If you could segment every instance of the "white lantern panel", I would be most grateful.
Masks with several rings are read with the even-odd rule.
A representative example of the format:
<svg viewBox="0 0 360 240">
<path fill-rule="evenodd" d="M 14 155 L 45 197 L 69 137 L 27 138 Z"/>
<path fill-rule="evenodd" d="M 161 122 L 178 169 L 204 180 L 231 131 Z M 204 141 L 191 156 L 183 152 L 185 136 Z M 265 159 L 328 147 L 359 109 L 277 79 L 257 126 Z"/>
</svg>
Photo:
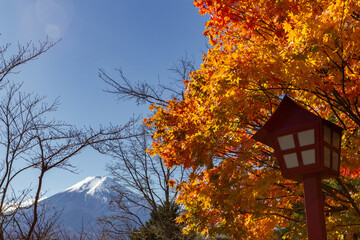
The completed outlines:
<svg viewBox="0 0 360 240">
<path fill-rule="evenodd" d="M 332 143 L 335 148 L 340 149 L 340 145 L 341 139 L 340 134 L 334 131 L 333 132 L 333 137 L 332 141 L 333 139 Z"/>
<path fill-rule="evenodd" d="M 330 148 L 326 147 L 324 147 L 324 165 L 329 168 L 330 168 L 331 160 L 331 152 Z"/>
<path fill-rule="evenodd" d="M 299 143 L 300 146 L 305 146 L 315 144 L 315 133 L 314 129 L 310 129 L 310 130 L 303 131 L 298 133 Z"/>
<path fill-rule="evenodd" d="M 302 161 L 304 165 L 308 165 L 315 164 L 316 160 L 315 162 L 315 149 L 311 149 L 309 150 L 303 151 L 301 152 L 302 160 Z"/>
<path fill-rule="evenodd" d="M 339 168 L 338 164 L 339 166 L 339 154 L 337 152 L 333 151 L 333 163 L 332 168 L 334 171 L 338 171 L 339 169 L 337 168 Z"/>
<path fill-rule="evenodd" d="M 295 148 L 295 146 L 294 139 L 292 134 L 288 135 L 287 135 L 279 137 L 278 138 L 279 145 L 281 150 L 286 150 Z"/>
<path fill-rule="evenodd" d="M 324 125 L 324 141 L 329 144 L 331 144 L 331 129 L 328 127 Z"/>
<path fill-rule="evenodd" d="M 299 167 L 299 163 L 298 161 L 297 154 L 295 153 L 290 153 L 292 154 L 287 154 L 283 155 L 286 166 L 288 169 L 292 168 Z"/>
</svg>

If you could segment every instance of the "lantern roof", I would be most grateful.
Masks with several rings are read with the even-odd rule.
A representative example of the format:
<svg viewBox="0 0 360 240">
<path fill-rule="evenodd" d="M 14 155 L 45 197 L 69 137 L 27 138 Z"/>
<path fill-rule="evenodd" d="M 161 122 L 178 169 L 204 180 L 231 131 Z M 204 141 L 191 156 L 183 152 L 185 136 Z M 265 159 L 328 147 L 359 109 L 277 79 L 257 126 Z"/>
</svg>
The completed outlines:
<svg viewBox="0 0 360 240">
<path fill-rule="evenodd" d="M 260 130 L 255 133 L 252 138 L 258 141 L 271 147 L 274 147 L 274 143 L 272 141 L 272 136 L 273 132 L 283 129 L 289 129 L 309 124 L 314 123 L 322 122 L 327 125 L 331 128 L 341 132 L 342 128 L 329 121 L 322 118 L 307 110 L 300 106 L 286 95 L 285 95 L 283 99 L 276 110 L 269 119 Z"/>
</svg>

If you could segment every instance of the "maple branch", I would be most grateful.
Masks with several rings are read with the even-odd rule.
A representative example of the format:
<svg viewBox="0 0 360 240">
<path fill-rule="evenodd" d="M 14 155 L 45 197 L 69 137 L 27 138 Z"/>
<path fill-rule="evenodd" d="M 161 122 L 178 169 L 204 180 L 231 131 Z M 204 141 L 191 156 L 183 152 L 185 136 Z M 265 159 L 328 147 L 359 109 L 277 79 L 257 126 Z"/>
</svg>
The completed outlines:
<svg viewBox="0 0 360 240">
<path fill-rule="evenodd" d="M 337 91 L 333 90 L 332 93 L 336 100 L 337 100 L 336 102 L 344 109 L 338 109 L 340 110 L 348 116 L 359 126 L 360 126 L 360 118 L 356 116 L 356 114 L 352 111 L 351 104 L 351 103 L 342 97 L 340 95 Z"/>
<path fill-rule="evenodd" d="M 360 113 L 356 107 L 355 108 L 355 114 L 351 106 L 353 105 L 356 106 L 356 101 L 352 104 L 348 101 L 346 101 L 334 88 L 331 92 L 334 98 L 330 97 L 328 93 L 327 93 L 323 90 L 317 88 L 317 90 L 313 92 L 316 96 L 323 100 L 327 102 L 332 110 L 332 111 L 343 127 L 343 129 L 348 130 L 347 126 L 343 121 L 338 114 L 338 110 L 346 115 L 351 119 L 359 126 L 360 126 Z"/>
<path fill-rule="evenodd" d="M 357 214 L 358 215 L 360 216 L 360 210 L 356 203 L 355 204 L 355 200 L 352 197 L 344 183 L 342 182 L 340 178 L 336 178 L 337 183 L 340 185 L 343 191 L 342 191 L 344 195 L 349 201 L 349 202 Z"/>
<path fill-rule="evenodd" d="M 0 69 L 0 82 L 3 81 L 6 76 L 10 73 L 17 67 L 27 62 L 35 59 L 42 54 L 46 52 L 51 48 L 57 44 L 61 39 L 55 42 L 49 42 L 47 38 L 45 41 L 41 42 L 39 40 L 39 46 L 35 47 L 31 41 L 24 45 L 18 44 L 18 51 L 16 55 L 11 56 L 8 61 L 5 57 L 5 53 L 10 45 L 10 44 L 4 45 L 6 46 L 1 47 L 0 52 L 0 60 L 1 64 Z"/>
<path fill-rule="evenodd" d="M 297 196 L 297 197 L 301 195 L 297 194 L 288 194 L 286 195 L 277 195 L 272 197 L 256 198 L 255 200 L 261 201 L 266 200 L 274 200 L 278 199 L 287 198 L 295 196 Z M 284 208 L 278 208 L 281 209 L 286 209 Z"/>
<path fill-rule="evenodd" d="M 339 227 L 343 227 L 354 226 L 360 226 L 360 223 L 350 223 L 348 224 L 340 224 L 334 225 L 331 229 L 331 231 L 334 230 Z"/>
<path fill-rule="evenodd" d="M 344 203 L 351 203 L 348 200 L 340 198 L 340 197 L 336 195 L 338 194 L 342 194 L 342 196 L 346 197 L 345 195 L 331 187 L 330 186 L 323 183 L 322 186 L 323 191 L 327 193 L 330 196 L 336 200 Z"/>
<path fill-rule="evenodd" d="M 123 71 L 120 69 L 118 69 L 118 73 L 120 74 L 121 82 L 118 82 L 105 73 L 104 69 L 99 69 L 99 77 L 107 84 L 112 88 L 112 90 L 108 89 L 104 91 L 109 93 L 114 94 L 118 97 L 119 101 L 121 99 L 129 100 L 134 98 L 137 104 L 142 104 L 147 103 L 151 104 L 155 102 L 159 105 L 163 105 L 166 101 L 162 99 L 163 90 L 155 88 L 151 86 L 145 82 L 141 83 L 133 84 L 125 77 Z"/>
<path fill-rule="evenodd" d="M 256 26 L 259 28 L 254 28 L 254 32 L 255 30 L 259 35 L 263 37 L 264 40 L 268 39 L 261 33 L 261 31 L 266 34 L 273 38 L 274 34 L 273 34 L 276 30 L 275 24 L 271 22 L 272 23 L 268 23 L 263 19 L 261 19 L 258 21 L 264 24 L 269 27 L 266 27 L 262 25 L 257 23 L 258 22 L 253 21 L 254 26 Z M 224 5 L 228 7 L 228 8 L 240 13 L 240 15 L 238 15 L 230 11 L 226 12 L 229 13 L 229 14 L 238 18 L 242 21 L 245 22 L 247 18 L 245 17 L 250 17 L 250 15 L 238 9 L 233 6 L 226 4 Z"/>
<path fill-rule="evenodd" d="M 360 14 L 358 13 L 354 10 L 351 15 L 355 20 L 360 21 Z"/>
<path fill-rule="evenodd" d="M 319 89 L 318 90 L 318 91 L 313 93 L 316 95 L 316 96 L 325 101 L 329 104 L 332 111 L 335 115 L 338 120 L 339 120 L 343 128 L 343 129 L 347 129 L 346 125 L 343 121 L 338 114 L 338 112 L 336 110 L 333 102 L 337 101 L 333 99 L 324 91 Z"/>
<path fill-rule="evenodd" d="M 285 215 L 280 214 L 280 213 L 273 212 L 271 213 L 266 213 L 267 215 L 272 216 L 278 216 L 291 221 L 300 223 L 301 222 L 305 222 L 305 220 L 301 220 L 289 217 Z"/>
</svg>

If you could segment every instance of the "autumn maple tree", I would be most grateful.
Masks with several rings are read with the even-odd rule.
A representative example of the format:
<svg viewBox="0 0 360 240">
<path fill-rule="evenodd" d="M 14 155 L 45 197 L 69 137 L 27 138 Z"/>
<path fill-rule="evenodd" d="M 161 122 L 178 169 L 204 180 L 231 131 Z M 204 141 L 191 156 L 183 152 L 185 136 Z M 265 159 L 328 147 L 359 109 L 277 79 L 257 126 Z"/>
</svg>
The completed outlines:
<svg viewBox="0 0 360 240">
<path fill-rule="evenodd" d="M 209 15 L 204 34 L 208 37 L 210 46 L 199 69 L 193 72 L 185 83 L 186 90 L 184 99 L 171 99 L 164 105 L 151 105 L 154 116 L 146 120 L 147 124 L 155 128 L 153 147 L 150 151 L 161 156 L 169 167 L 181 165 L 193 171 L 186 181 L 177 183 L 180 194 L 178 200 L 187 210 L 180 220 L 187 224 L 186 230 L 195 230 L 209 236 L 227 236 L 237 239 L 306 239 L 302 183 L 284 179 L 281 175 L 273 150 L 251 139 L 252 135 L 262 126 L 275 110 L 285 93 L 303 106 L 316 114 L 341 126 L 345 131 L 342 142 L 341 178 L 323 180 L 328 238 L 352 237 L 360 232 L 360 182 L 358 176 L 360 172 L 359 150 L 360 142 L 359 130 L 360 122 L 360 2 L 356 0 L 341 1 L 305 0 L 197 0 L 193 2 L 200 13 Z"/>
</svg>

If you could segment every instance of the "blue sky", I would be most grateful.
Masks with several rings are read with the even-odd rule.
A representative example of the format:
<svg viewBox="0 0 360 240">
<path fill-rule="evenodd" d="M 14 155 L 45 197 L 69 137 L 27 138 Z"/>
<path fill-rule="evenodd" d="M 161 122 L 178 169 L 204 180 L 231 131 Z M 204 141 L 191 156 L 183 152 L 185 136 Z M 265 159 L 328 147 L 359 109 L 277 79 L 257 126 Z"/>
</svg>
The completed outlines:
<svg viewBox="0 0 360 240">
<path fill-rule="evenodd" d="M 202 35 L 206 18 L 199 15 L 191 0 L 32 0 L 1 0 L 0 15 L 0 44 L 11 43 L 15 51 L 17 42 L 24 43 L 31 40 L 35 42 L 43 40 L 48 36 L 50 40 L 63 39 L 60 43 L 36 60 L 19 67 L 20 73 L 8 75 L 8 80 L 25 83 L 22 90 L 47 95 L 47 101 L 52 101 L 58 97 L 61 104 L 56 114 L 56 118 L 78 126 L 91 126 L 96 127 L 100 124 L 123 124 L 134 114 L 146 113 L 147 107 L 138 107 L 130 102 L 117 102 L 114 97 L 103 91 L 107 86 L 98 78 L 98 69 L 103 68 L 111 76 L 117 77 L 116 68 L 122 68 L 127 78 L 133 81 L 143 81 L 155 82 L 159 79 L 164 82 L 171 80 L 174 75 L 168 68 L 186 54 L 194 57 L 198 66 L 202 61 L 202 53 L 206 48 L 206 38 Z M 72 159 L 72 163 L 78 167 L 79 174 L 70 173 L 63 170 L 57 170 L 47 175 L 44 189 L 48 196 L 72 185 L 88 176 L 106 175 L 104 168 L 107 158 L 92 151 L 86 151 Z M 32 176 L 24 176 L 16 181 L 20 186 L 29 180 Z"/>
</svg>

